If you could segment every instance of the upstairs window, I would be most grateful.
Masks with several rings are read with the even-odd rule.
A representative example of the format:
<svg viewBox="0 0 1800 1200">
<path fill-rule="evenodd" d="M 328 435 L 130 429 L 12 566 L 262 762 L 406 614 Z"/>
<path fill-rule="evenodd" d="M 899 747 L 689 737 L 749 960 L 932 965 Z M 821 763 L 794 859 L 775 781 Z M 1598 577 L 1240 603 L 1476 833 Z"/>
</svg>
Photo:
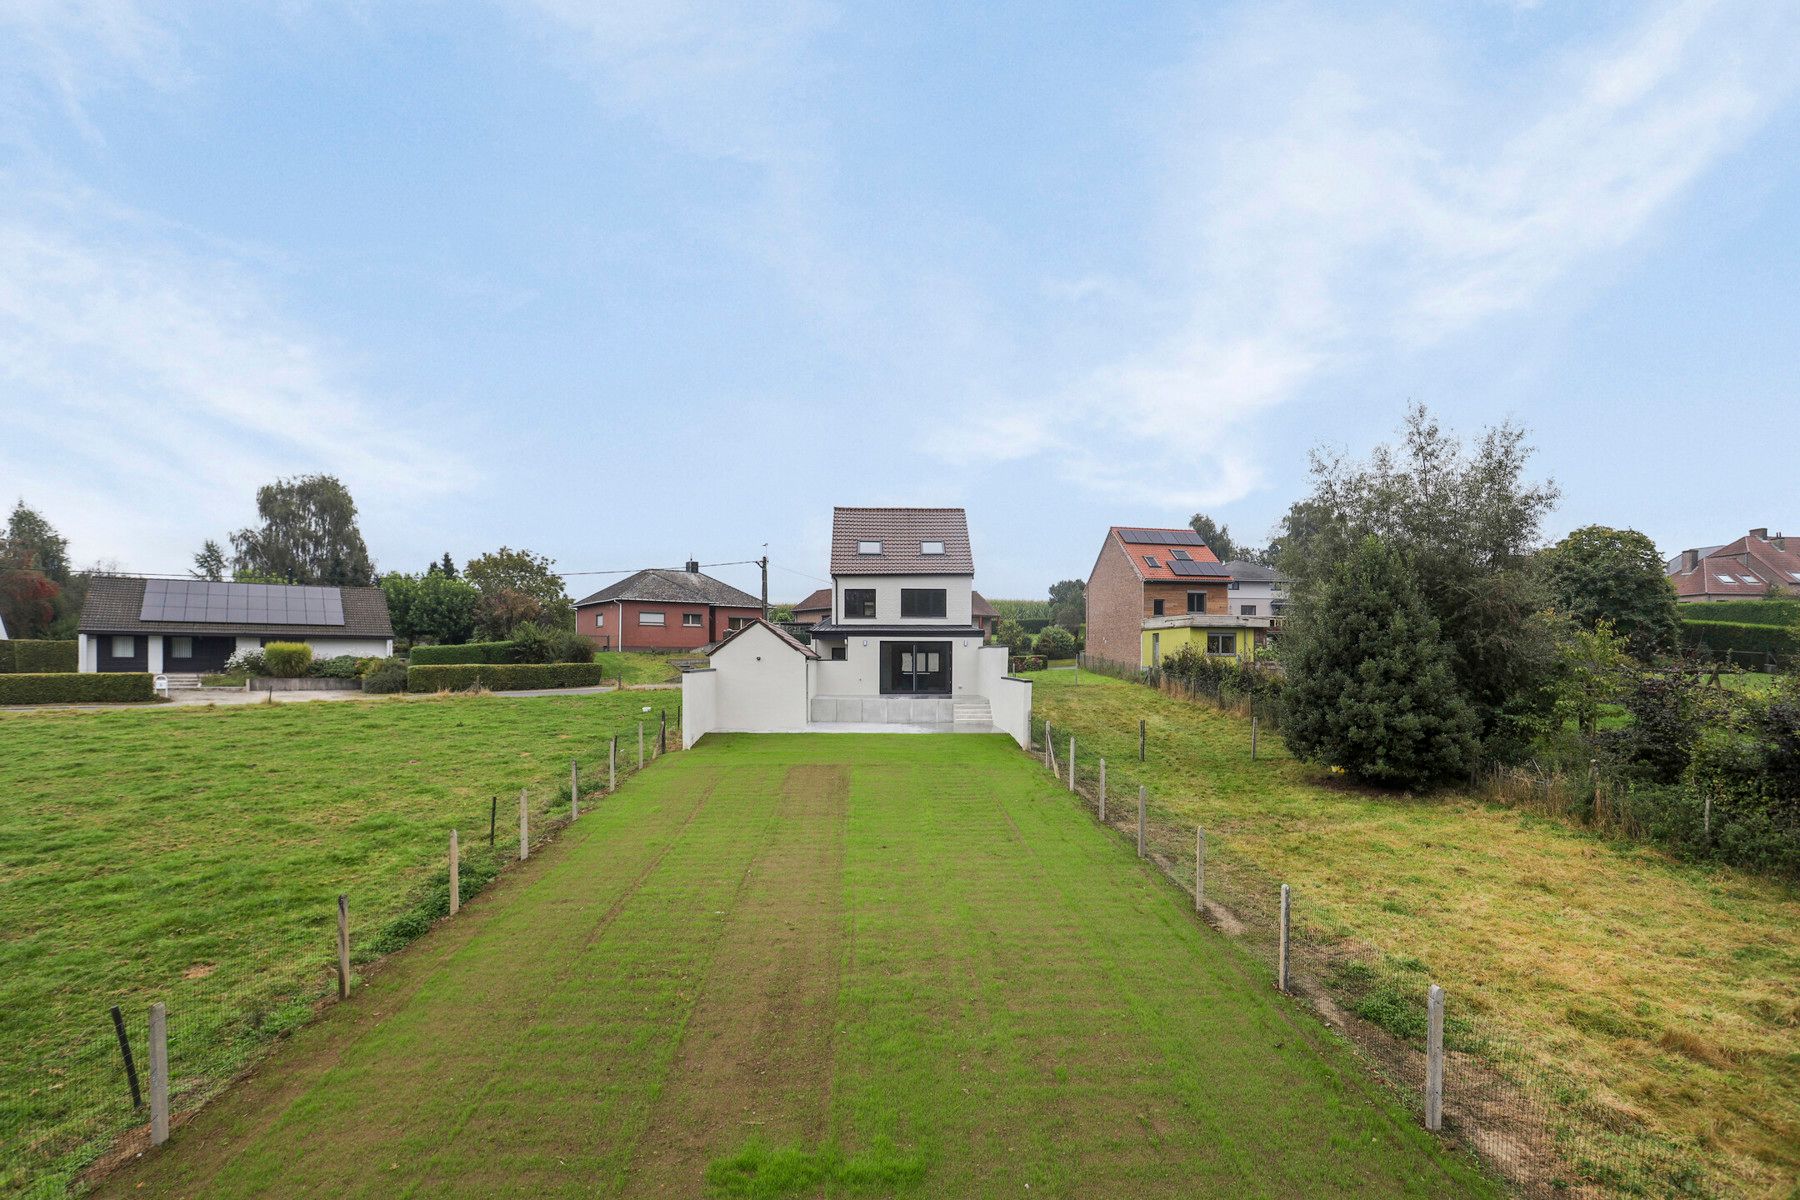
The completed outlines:
<svg viewBox="0 0 1800 1200">
<path fill-rule="evenodd" d="M 947 614 L 947 594 L 945 589 L 925 589 L 903 588 L 901 592 L 901 616 L 909 618 L 944 618 Z"/>
<path fill-rule="evenodd" d="M 945 544 L 941 541 L 925 541 L 920 543 L 920 555 L 943 555 L 945 551 Z"/>
<path fill-rule="evenodd" d="M 1152 602 L 1152 615 L 1161 617 L 1165 614 L 1165 601 L 1162 599 L 1154 599 Z"/>
<path fill-rule="evenodd" d="M 876 614 L 876 589 L 845 589 L 843 593 L 843 617 L 848 618 L 874 618 Z"/>
<path fill-rule="evenodd" d="M 1240 604 L 1240 615 L 1245 616 L 1253 617 L 1257 615 L 1257 605 L 1253 603 Z"/>
<path fill-rule="evenodd" d="M 1146 565 L 1153 570 L 1159 568 L 1159 564 L 1156 558 L 1151 555 L 1143 555 L 1142 558 Z"/>
<path fill-rule="evenodd" d="M 858 555 L 880 555 L 883 551 L 883 543 L 878 540 L 863 540 L 858 542 Z"/>
<path fill-rule="evenodd" d="M 1206 613 L 1206 593 L 1202 591 L 1189 591 L 1187 595 L 1187 612 L 1192 613 Z"/>
</svg>

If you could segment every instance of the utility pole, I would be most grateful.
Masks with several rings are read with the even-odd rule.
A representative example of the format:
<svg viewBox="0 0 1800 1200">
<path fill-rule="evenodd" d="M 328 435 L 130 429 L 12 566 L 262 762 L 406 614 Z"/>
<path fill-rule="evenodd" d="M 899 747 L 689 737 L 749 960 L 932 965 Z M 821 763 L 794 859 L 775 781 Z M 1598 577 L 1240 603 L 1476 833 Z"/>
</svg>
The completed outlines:
<svg viewBox="0 0 1800 1200">
<path fill-rule="evenodd" d="M 761 571 L 761 592 L 762 616 L 765 621 L 769 619 L 770 611 L 768 592 L 768 571 L 769 561 L 764 544 L 765 553 L 758 561 Z"/>
</svg>

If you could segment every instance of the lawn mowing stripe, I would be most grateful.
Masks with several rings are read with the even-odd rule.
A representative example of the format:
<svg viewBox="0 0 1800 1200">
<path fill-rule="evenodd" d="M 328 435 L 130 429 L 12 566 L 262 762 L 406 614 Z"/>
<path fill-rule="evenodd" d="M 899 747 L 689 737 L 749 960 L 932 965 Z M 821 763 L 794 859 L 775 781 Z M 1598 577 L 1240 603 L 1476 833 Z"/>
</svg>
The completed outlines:
<svg viewBox="0 0 1800 1200">
<path fill-rule="evenodd" d="M 794 766 L 786 771 L 772 839 L 749 869 L 745 887 L 725 927 L 713 961 L 733 964 L 731 971 L 710 973 L 679 1044 L 668 1082 L 646 1119 L 644 1135 L 632 1149 L 625 1195 L 699 1195 L 710 1159 L 741 1147 L 749 1134 L 771 1144 L 815 1148 L 823 1133 L 837 995 L 837 958 L 842 882 L 841 846 L 849 772 L 841 766 Z"/>
</svg>

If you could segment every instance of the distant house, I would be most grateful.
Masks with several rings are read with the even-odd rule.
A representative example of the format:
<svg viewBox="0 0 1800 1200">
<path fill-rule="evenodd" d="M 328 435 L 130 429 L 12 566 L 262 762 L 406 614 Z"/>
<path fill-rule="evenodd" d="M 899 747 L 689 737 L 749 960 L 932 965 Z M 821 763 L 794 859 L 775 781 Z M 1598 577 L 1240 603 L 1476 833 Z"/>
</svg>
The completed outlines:
<svg viewBox="0 0 1800 1200">
<path fill-rule="evenodd" d="M 1191 528 L 1110 527 L 1086 585 L 1086 653 L 1100 659 L 1142 667 L 1154 665 L 1189 641 L 1207 653 L 1251 657 L 1272 624 L 1268 614 L 1246 615 L 1232 610 L 1233 583 L 1263 585 L 1246 569 L 1239 581 Z M 1264 605 L 1261 599 L 1241 603 Z"/>
<path fill-rule="evenodd" d="M 1222 564 L 1230 579 L 1228 602 L 1233 615 L 1279 619 L 1284 615 L 1289 598 L 1289 581 L 1272 567 L 1242 560 L 1235 560 Z"/>
<path fill-rule="evenodd" d="M 375 657 L 392 654 L 393 633 L 385 594 L 380 588 L 246 584 L 99 575 L 91 578 L 78 627 L 78 669 L 83 672 L 147 671 L 153 674 L 200 674 L 218 672 L 232 656 L 276 641 L 308 643 L 316 660 L 340 656 Z"/>
<path fill-rule="evenodd" d="M 998 613 L 992 606 L 979 592 L 971 591 L 971 612 L 974 623 L 983 631 L 984 637 L 991 638 L 997 634 L 1001 619 Z"/>
<path fill-rule="evenodd" d="M 600 649 L 639 650 L 697 650 L 717 642 L 764 615 L 760 599 L 699 571 L 697 562 L 690 560 L 683 569 L 644 569 L 577 602 L 577 629 Z"/>
<path fill-rule="evenodd" d="M 1698 603 L 1730 599 L 1761 598 L 1772 593 L 1800 594 L 1800 543 L 1793 544 L 1781 533 L 1771 537 L 1766 527 L 1749 530 L 1748 534 L 1728 544 L 1688 549 L 1665 562 L 1665 571 L 1681 602 Z"/>
<path fill-rule="evenodd" d="M 811 626 L 830 617 L 832 602 L 832 589 L 827 587 L 818 589 L 793 606 L 793 624 Z"/>
</svg>

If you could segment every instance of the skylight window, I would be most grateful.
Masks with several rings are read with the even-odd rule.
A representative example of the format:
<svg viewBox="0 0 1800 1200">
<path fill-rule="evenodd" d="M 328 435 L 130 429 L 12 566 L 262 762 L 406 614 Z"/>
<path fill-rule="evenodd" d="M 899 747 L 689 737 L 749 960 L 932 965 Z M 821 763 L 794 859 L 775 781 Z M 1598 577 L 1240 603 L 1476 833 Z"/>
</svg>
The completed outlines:
<svg viewBox="0 0 1800 1200">
<path fill-rule="evenodd" d="M 1735 578 L 1728 574 L 1716 574 L 1716 579 L 1721 583 L 1728 585 L 1732 585 L 1737 582 Z"/>
<path fill-rule="evenodd" d="M 1142 558 L 1149 568 L 1154 569 L 1158 568 L 1159 564 L 1155 557 L 1150 555 L 1143 555 Z"/>
<path fill-rule="evenodd" d="M 883 551 L 883 545 L 881 541 L 875 540 L 864 540 L 858 542 L 858 555 L 880 555 Z"/>
<path fill-rule="evenodd" d="M 1173 557 L 1178 560 L 1187 561 L 1191 561 L 1191 555 L 1184 549 L 1176 548 L 1171 551 Z"/>
<path fill-rule="evenodd" d="M 945 551 L 945 544 L 941 541 L 923 541 L 920 545 L 920 555 L 943 555 Z"/>
</svg>

